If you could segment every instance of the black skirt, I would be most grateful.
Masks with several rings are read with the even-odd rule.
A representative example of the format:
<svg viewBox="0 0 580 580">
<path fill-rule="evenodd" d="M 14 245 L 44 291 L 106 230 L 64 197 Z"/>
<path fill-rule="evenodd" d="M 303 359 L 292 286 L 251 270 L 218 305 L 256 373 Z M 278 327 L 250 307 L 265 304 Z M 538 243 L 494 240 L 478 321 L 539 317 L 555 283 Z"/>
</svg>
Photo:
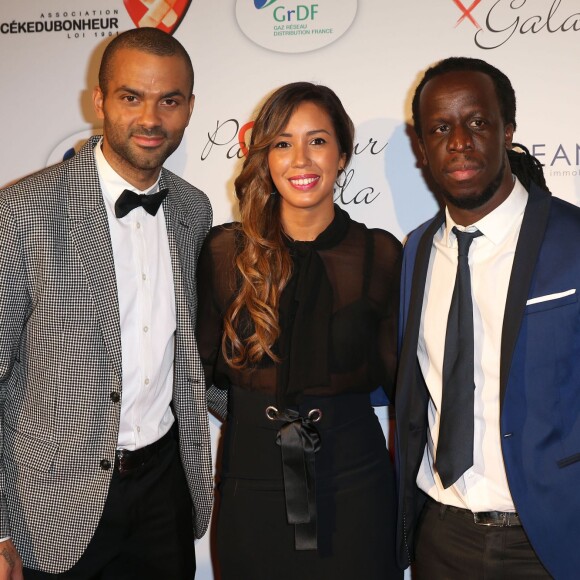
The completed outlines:
<svg viewBox="0 0 580 580">
<path fill-rule="evenodd" d="M 296 526 L 288 522 L 281 443 L 278 434 L 283 424 L 271 409 L 267 418 L 266 409 L 275 404 L 270 396 L 235 388 L 230 389 L 230 410 L 224 434 L 217 536 L 218 559 L 222 580 L 347 579 L 398 579 L 404 577 L 395 560 L 395 503 L 394 476 L 383 433 L 367 395 L 349 394 L 327 397 L 306 397 L 296 411 L 305 418 L 313 409 L 320 410 L 321 418 L 313 424 L 320 435 L 319 450 L 314 454 L 315 476 L 316 549 L 296 549 Z M 310 415 L 317 420 L 319 412 Z"/>
</svg>

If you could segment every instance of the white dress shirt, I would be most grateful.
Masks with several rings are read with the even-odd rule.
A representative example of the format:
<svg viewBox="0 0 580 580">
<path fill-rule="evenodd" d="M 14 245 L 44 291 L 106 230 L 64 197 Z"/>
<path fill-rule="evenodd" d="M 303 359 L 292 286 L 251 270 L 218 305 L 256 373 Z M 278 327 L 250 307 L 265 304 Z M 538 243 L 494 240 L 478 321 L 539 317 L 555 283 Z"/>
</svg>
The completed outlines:
<svg viewBox="0 0 580 580">
<path fill-rule="evenodd" d="M 417 478 L 417 485 L 435 500 L 445 504 L 469 509 L 474 512 L 487 511 L 515 511 L 506 476 L 501 447 L 500 424 L 500 360 L 502 329 L 508 287 L 518 238 L 529 193 L 516 178 L 510 195 L 499 207 L 468 228 L 457 226 L 461 230 L 471 231 L 478 229 L 483 235 L 474 239 L 469 252 L 469 260 L 473 301 L 475 382 L 474 403 L 474 465 L 453 485 L 444 490 L 434 464 L 438 438 L 442 392 L 442 373 L 446 327 L 457 268 L 457 240 L 451 229 L 456 226 L 446 209 L 446 221 L 434 237 L 425 289 L 418 345 L 418 360 L 430 394 L 428 409 L 428 440 Z"/>
<path fill-rule="evenodd" d="M 168 432 L 175 420 L 169 405 L 172 399 L 174 348 L 176 317 L 173 275 L 163 206 L 154 217 L 138 206 L 123 218 L 115 217 L 114 204 L 125 188 L 140 193 L 150 194 L 158 191 L 159 183 L 144 191 L 139 191 L 116 173 L 105 159 L 99 143 L 95 148 L 95 157 L 109 224 L 118 294 L 122 351 L 122 393 L 118 448 L 134 450 L 155 442 Z"/>
</svg>

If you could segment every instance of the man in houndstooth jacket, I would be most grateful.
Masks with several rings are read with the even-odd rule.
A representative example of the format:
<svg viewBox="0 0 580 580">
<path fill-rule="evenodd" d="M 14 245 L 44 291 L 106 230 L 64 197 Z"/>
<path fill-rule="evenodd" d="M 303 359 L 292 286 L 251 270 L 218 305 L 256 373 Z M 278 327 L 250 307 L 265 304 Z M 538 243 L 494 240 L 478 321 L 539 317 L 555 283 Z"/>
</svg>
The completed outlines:
<svg viewBox="0 0 580 580">
<path fill-rule="evenodd" d="M 179 145 L 193 109 L 193 70 L 185 49 L 170 36 L 152 27 L 124 32 L 107 45 L 93 98 L 97 113 L 104 123 L 104 138 L 94 137 L 73 158 L 30 177 L 0 193 L 0 400 L 2 428 L 0 454 L 0 578 L 21 578 L 23 561 L 25 578 L 150 578 L 193 578 L 195 571 L 194 537 L 200 538 L 207 529 L 213 498 L 212 470 L 205 386 L 194 334 L 196 309 L 195 264 L 204 238 L 211 225 L 211 207 L 206 195 L 161 166 Z M 121 193 L 127 189 L 142 195 Z"/>
</svg>

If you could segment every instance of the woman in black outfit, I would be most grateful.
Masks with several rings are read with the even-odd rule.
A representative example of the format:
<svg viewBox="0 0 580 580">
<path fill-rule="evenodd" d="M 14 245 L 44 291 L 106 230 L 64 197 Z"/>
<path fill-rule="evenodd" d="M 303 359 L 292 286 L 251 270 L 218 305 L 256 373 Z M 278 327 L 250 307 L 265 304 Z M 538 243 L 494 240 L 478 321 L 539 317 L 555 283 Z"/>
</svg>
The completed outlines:
<svg viewBox="0 0 580 580">
<path fill-rule="evenodd" d="M 302 82 L 286 85 L 272 94 L 256 117 L 248 154 L 235 186 L 240 206 L 241 222 L 215 227 L 206 239 L 198 269 L 199 300 L 198 341 L 208 383 L 230 391 L 220 485 L 221 502 L 218 518 L 218 556 L 223 580 L 366 579 L 402 578 L 402 572 L 396 567 L 394 545 L 395 510 L 393 473 L 382 430 L 369 401 L 369 393 L 379 386 L 392 390 L 396 350 L 395 341 L 401 244 L 388 232 L 359 224 L 333 202 L 334 182 L 352 158 L 354 127 L 337 96 L 329 88 Z"/>
</svg>

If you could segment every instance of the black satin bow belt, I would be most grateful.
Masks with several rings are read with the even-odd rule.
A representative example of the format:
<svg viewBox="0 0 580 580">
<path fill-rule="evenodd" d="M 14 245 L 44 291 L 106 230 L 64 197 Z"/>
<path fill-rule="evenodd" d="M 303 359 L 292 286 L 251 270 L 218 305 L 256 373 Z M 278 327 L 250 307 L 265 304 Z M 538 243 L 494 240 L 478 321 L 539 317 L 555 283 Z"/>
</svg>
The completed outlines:
<svg viewBox="0 0 580 580">
<path fill-rule="evenodd" d="M 315 454 L 321 447 L 320 435 L 315 425 L 322 417 L 322 412 L 318 409 L 311 410 L 305 418 L 296 411 L 291 409 L 280 411 L 270 405 L 266 410 L 266 416 L 273 421 L 280 421 L 285 424 L 278 430 L 276 441 L 282 450 L 283 473 L 286 506 L 288 522 L 295 526 L 295 550 L 317 550 L 317 522 L 315 472 Z"/>
</svg>

